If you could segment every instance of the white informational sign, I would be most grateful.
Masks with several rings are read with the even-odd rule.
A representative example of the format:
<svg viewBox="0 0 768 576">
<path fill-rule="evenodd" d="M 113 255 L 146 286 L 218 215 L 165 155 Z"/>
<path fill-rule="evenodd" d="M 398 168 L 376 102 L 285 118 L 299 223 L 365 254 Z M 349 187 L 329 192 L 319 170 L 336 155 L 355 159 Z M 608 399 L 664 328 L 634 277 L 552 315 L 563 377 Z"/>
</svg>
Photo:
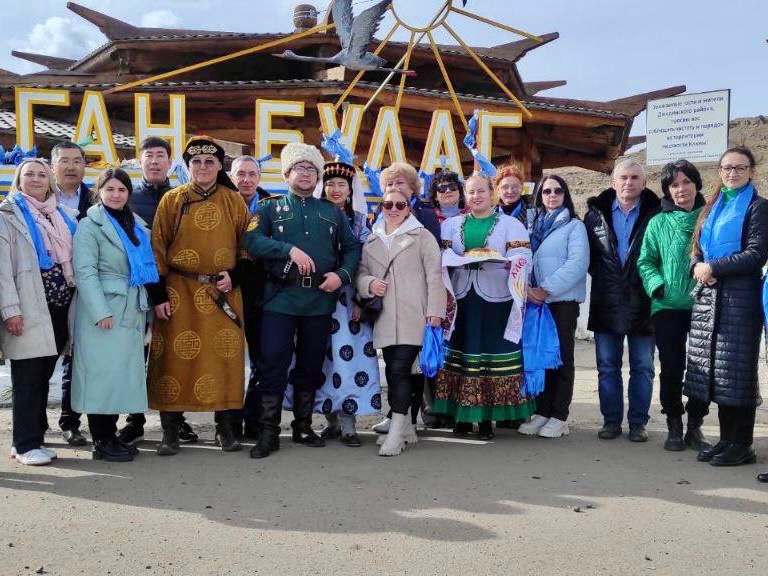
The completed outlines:
<svg viewBox="0 0 768 576">
<path fill-rule="evenodd" d="M 661 165 L 680 159 L 686 159 L 692 162 L 710 162 L 717 161 L 722 153 L 728 148 L 728 137 L 730 110 L 730 89 L 696 94 L 686 94 L 669 98 L 648 101 L 647 110 L 647 165 Z"/>
</svg>

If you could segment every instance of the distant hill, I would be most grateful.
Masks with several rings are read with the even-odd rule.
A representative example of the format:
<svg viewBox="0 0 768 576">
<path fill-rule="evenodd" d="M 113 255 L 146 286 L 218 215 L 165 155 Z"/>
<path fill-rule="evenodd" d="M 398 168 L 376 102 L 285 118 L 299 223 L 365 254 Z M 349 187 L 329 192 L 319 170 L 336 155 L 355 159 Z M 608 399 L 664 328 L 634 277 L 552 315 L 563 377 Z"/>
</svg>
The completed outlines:
<svg viewBox="0 0 768 576">
<path fill-rule="evenodd" d="M 761 194 L 768 197 L 768 117 L 759 116 L 751 118 L 742 118 L 731 121 L 729 145 L 745 145 L 753 151 L 758 163 L 755 184 Z M 555 173 L 565 178 L 573 195 L 577 211 L 580 215 L 584 215 L 586 199 L 611 186 L 610 176 L 580 168 L 562 168 L 545 173 Z M 704 179 L 704 194 L 708 197 L 719 182 L 716 163 L 703 163 L 697 165 Z M 648 187 L 661 195 L 660 174 L 661 166 L 655 166 L 648 169 Z M 644 150 L 628 156 L 644 163 L 646 155 Z"/>
</svg>

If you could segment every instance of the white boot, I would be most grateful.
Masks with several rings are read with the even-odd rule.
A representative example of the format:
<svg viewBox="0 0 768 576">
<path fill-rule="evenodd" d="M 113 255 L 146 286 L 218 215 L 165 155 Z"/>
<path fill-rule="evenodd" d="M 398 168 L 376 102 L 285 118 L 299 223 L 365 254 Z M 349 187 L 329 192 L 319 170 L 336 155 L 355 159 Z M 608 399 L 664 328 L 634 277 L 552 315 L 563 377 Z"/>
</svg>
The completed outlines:
<svg viewBox="0 0 768 576">
<path fill-rule="evenodd" d="M 390 418 L 385 417 L 382 421 L 372 427 L 373 431 L 379 434 L 387 434 L 389 430 L 390 426 Z"/>
<path fill-rule="evenodd" d="M 412 423 L 411 417 L 408 417 L 406 423 L 404 433 L 404 441 L 408 444 L 415 444 L 418 442 L 418 438 L 416 430 L 416 425 Z"/>
<path fill-rule="evenodd" d="M 409 418 L 407 414 L 393 413 L 390 428 L 379 451 L 379 456 L 395 456 L 400 454 L 402 450 L 406 447 L 404 435 L 408 427 L 411 426 Z"/>
</svg>

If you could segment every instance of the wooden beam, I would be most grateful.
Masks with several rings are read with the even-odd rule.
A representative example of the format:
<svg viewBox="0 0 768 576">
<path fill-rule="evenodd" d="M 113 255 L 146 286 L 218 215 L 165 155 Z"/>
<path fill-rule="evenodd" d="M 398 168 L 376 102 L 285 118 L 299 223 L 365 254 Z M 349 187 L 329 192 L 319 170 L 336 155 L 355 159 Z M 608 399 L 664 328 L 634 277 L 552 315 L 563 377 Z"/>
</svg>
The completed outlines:
<svg viewBox="0 0 768 576">
<path fill-rule="evenodd" d="M 480 53 L 484 55 L 508 60 L 512 62 L 517 62 L 530 51 L 553 41 L 559 38 L 559 32 L 557 32 L 540 35 L 541 42 L 527 38 L 517 41 L 482 49 Z"/>
<path fill-rule="evenodd" d="M 97 26 L 100 30 L 108 39 L 112 40 L 120 38 L 141 36 L 140 29 L 125 22 L 80 5 L 74 2 L 67 2 L 66 7 L 70 10 L 89 22 Z"/>
<path fill-rule="evenodd" d="M 567 84 L 567 80 L 558 80 L 556 81 L 547 81 L 525 82 L 524 87 L 525 92 L 530 96 L 532 96 L 540 92 L 563 86 Z"/>
<path fill-rule="evenodd" d="M 15 57 L 48 67 L 49 69 L 56 70 L 66 70 L 76 62 L 75 60 L 63 58 L 40 54 L 12 50 L 11 55 Z"/>
</svg>

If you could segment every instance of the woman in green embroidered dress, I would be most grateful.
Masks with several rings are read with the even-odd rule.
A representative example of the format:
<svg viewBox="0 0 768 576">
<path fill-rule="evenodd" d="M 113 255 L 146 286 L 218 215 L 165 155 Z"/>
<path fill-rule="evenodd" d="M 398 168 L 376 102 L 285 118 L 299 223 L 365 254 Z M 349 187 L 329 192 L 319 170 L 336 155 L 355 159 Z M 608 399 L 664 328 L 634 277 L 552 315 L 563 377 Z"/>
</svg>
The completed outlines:
<svg viewBox="0 0 768 576">
<path fill-rule="evenodd" d="M 521 318 L 521 302 L 516 302 L 510 289 L 510 263 L 502 261 L 522 254 L 530 261 L 530 245 L 528 232 L 518 219 L 496 212 L 497 201 L 490 180 L 482 175 L 475 174 L 466 181 L 466 199 L 471 213 L 450 218 L 442 224 L 442 239 L 445 250 L 444 267 L 452 257 L 448 250 L 459 256 L 479 256 L 491 259 L 450 268 L 449 307 L 455 306 L 455 323 L 446 347 L 446 363 L 438 376 L 433 410 L 455 417 L 455 434 L 464 435 L 472 431 L 473 423 L 478 423 L 479 438 L 488 440 L 494 436 L 492 421 L 526 419 L 535 409 L 534 399 L 525 397 L 523 390 L 523 363 L 521 342 L 510 339 L 510 324 Z"/>
</svg>

